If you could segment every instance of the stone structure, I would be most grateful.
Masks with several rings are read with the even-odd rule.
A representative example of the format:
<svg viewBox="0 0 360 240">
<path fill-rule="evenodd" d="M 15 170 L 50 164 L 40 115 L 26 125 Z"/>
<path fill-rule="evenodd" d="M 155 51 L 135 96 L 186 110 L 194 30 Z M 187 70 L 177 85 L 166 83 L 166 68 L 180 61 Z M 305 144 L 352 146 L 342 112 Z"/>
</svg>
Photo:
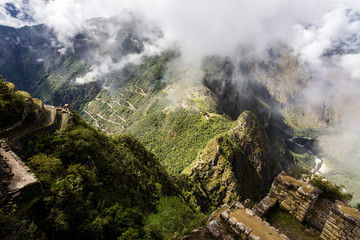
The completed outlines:
<svg viewBox="0 0 360 240">
<path fill-rule="evenodd" d="M 274 205 L 276 201 L 286 210 L 299 221 L 302 222 L 318 198 L 322 191 L 320 189 L 289 176 L 284 172 L 283 172 L 276 177 L 272 186 L 270 192 L 267 196 L 270 203 Z M 256 210 L 256 212 L 262 212 L 260 211 Z M 274 198 L 276 200 L 274 203 Z"/>
<path fill-rule="evenodd" d="M 277 204 L 278 204 L 282 207 L 291 215 L 296 218 L 299 222 L 303 222 L 308 214 L 313 208 L 319 196 L 322 192 L 321 190 L 311 185 L 291 177 L 284 173 L 279 174 L 275 180 L 268 195 L 256 206 L 251 210 L 260 217 L 265 217 L 269 210 Z M 360 213 L 355 209 L 340 201 L 336 201 L 332 206 L 330 213 L 326 217 L 325 215 L 326 221 L 324 228 L 318 230 L 322 231 L 321 238 L 325 240 L 336 239 L 353 239 L 360 240 Z"/>
<path fill-rule="evenodd" d="M 348 206 L 340 201 L 336 201 L 332 208 L 325 224 L 325 226 L 321 234 L 322 239 L 344 239 L 360 240 L 360 212 L 355 209 Z"/>
<path fill-rule="evenodd" d="M 283 234 L 280 233 L 279 230 L 271 226 L 268 222 L 264 221 L 251 210 L 243 207 L 241 203 L 237 203 L 234 209 L 231 209 L 226 206 L 221 208 L 219 217 L 222 222 L 228 225 L 231 230 L 236 234 L 239 239 L 244 240 L 259 240 L 263 239 L 282 240 L 289 240 L 289 238 Z"/>
<path fill-rule="evenodd" d="M 6 199 L 4 205 L 5 210 L 10 207 L 14 201 L 19 203 L 27 201 L 37 196 L 43 196 L 44 192 L 41 182 L 21 160 L 10 148 L 8 144 L 2 139 L 0 139 L 0 153 L 1 159 L 7 166 L 11 173 L 11 178 L 6 180 Z"/>
<path fill-rule="evenodd" d="M 276 198 L 272 198 L 268 196 L 267 196 L 259 202 L 252 210 L 253 210 L 255 214 L 261 217 L 265 217 L 268 212 L 276 205 L 277 201 L 277 199 Z"/>
<path fill-rule="evenodd" d="M 323 224 L 317 228 L 321 233 L 321 239 L 326 240 L 345 240 L 349 239 L 360 240 L 360 212 L 344 203 L 337 200 L 335 204 L 328 199 L 319 196 L 323 191 L 311 185 L 291 177 L 283 172 L 276 178 L 268 195 L 252 209 L 245 208 L 243 203 L 237 202 L 232 209 L 228 205 L 224 205 L 212 214 L 206 229 L 212 237 L 218 240 L 232 240 L 234 239 L 229 233 L 229 229 L 234 235 L 235 239 L 249 240 L 288 240 L 289 238 L 280 232 L 263 219 L 270 211 L 277 204 L 283 207 L 286 211 L 300 222 L 305 222 L 307 214 L 312 210 L 320 206 L 325 207 L 321 203 L 325 200 L 326 206 L 331 206 L 331 210 L 325 214 Z M 183 239 L 206 239 L 204 238 L 192 238 L 188 237 Z"/>
</svg>

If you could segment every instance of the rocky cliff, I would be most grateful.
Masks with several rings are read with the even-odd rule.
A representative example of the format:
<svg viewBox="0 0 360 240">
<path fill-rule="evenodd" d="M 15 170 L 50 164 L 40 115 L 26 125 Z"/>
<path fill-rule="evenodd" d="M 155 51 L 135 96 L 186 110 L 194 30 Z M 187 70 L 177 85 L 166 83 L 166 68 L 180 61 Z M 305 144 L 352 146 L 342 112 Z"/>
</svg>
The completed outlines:
<svg viewBox="0 0 360 240">
<path fill-rule="evenodd" d="M 272 170 L 268 154 L 268 139 L 266 134 L 255 115 L 249 111 L 244 111 L 239 117 L 231 130 L 226 133 L 217 136 L 207 144 L 206 148 L 200 152 L 191 170 L 191 176 L 197 181 L 208 191 L 215 207 L 225 203 L 231 205 L 242 199 L 250 198 L 254 200 L 260 200 L 270 183 Z"/>
</svg>

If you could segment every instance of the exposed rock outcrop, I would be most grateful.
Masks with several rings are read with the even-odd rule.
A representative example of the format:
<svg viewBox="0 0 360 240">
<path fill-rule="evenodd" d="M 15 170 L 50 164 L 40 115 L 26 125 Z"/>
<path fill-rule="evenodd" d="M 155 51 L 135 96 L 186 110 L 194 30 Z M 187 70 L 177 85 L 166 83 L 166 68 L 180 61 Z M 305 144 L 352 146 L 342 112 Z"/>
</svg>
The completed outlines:
<svg viewBox="0 0 360 240">
<path fill-rule="evenodd" d="M 249 111 L 244 111 L 240 116 L 230 131 L 217 137 L 209 142 L 205 149 L 199 155 L 192 169 L 191 175 L 194 179 L 202 184 L 203 188 L 209 192 L 211 198 L 216 206 L 223 204 L 233 205 L 241 199 L 249 198 L 253 200 L 260 200 L 271 180 L 271 164 L 268 155 L 268 139 L 266 134 L 255 115 Z M 256 187 L 257 191 L 253 191 Z"/>
</svg>

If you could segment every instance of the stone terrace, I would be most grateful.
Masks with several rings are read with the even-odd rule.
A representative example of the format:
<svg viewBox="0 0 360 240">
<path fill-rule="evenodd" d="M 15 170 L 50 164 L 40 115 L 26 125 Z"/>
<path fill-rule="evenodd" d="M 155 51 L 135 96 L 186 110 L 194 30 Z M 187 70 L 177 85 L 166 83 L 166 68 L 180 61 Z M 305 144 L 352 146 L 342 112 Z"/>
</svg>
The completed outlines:
<svg viewBox="0 0 360 240">
<path fill-rule="evenodd" d="M 289 240 L 285 235 L 280 233 L 277 229 L 271 226 L 268 222 L 264 221 L 251 210 L 243 207 L 240 203 L 237 203 L 235 209 L 223 208 L 220 214 L 220 220 L 228 225 L 233 232 L 242 240 L 278 240 Z"/>
<path fill-rule="evenodd" d="M 326 239 L 345 239 L 360 240 L 360 212 L 355 209 L 350 207 L 339 201 L 337 201 L 333 206 L 328 217 L 321 235 L 321 238 Z"/>
<path fill-rule="evenodd" d="M 278 202 L 280 205 L 282 207 L 299 221 L 303 222 L 310 209 L 311 209 L 318 198 L 322 191 L 318 188 L 312 186 L 289 176 L 284 172 L 276 177 L 269 193 L 259 204 L 258 206 L 253 209 L 256 214 L 262 217 L 266 214 L 267 211 L 271 208 Z"/>
</svg>

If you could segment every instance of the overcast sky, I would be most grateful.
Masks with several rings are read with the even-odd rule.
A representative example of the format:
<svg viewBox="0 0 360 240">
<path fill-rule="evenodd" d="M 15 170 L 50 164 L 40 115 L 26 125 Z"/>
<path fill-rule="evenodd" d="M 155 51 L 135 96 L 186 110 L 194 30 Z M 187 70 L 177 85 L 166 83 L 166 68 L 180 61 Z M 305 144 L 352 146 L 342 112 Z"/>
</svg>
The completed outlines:
<svg viewBox="0 0 360 240">
<path fill-rule="evenodd" d="M 182 48 L 184 56 L 196 59 L 208 53 L 228 54 L 240 43 L 250 43 L 259 48 L 267 47 L 268 42 L 279 39 L 289 42 L 309 60 L 315 61 L 322 51 L 329 43 L 329 38 L 336 38 L 338 34 L 343 34 L 342 28 L 346 28 L 348 21 L 343 15 L 344 10 L 348 8 L 360 10 L 360 1 L 354 0 L 345 1 L 333 0 L 238 0 L 114 0 L 12 0 L 7 2 L 14 4 L 17 8 L 30 15 L 36 23 L 44 23 L 54 28 L 60 39 L 64 41 L 82 29 L 82 23 L 89 18 L 100 17 L 109 17 L 124 11 L 129 11 L 138 13 L 148 21 L 157 24 L 164 33 L 167 41 L 177 41 Z M 24 13 L 20 12 L 16 18 L 11 17 L 9 12 L 5 8 L 5 3 L 0 3 L 0 24 L 18 27 L 24 25 L 28 19 L 21 21 L 24 17 Z M 306 30 L 296 24 L 305 23 L 313 23 L 320 27 L 329 25 L 318 32 L 314 29 Z M 358 30 L 357 26 L 350 30 Z"/>
</svg>

